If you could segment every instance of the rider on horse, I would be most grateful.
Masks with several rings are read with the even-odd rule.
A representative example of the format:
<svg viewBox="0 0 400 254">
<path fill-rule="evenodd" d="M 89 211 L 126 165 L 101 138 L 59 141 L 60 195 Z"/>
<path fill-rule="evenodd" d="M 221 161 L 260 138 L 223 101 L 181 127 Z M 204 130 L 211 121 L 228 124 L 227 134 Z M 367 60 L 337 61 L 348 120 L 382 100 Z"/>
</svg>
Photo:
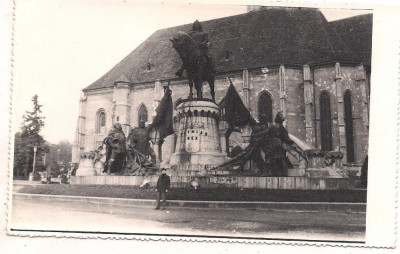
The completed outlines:
<svg viewBox="0 0 400 254">
<path fill-rule="evenodd" d="M 209 45 L 210 47 L 209 37 L 208 33 L 203 32 L 202 26 L 200 22 L 197 20 L 193 23 L 192 29 L 188 32 L 188 34 L 192 39 L 196 47 L 201 53 L 207 63 L 208 62 L 211 66 L 214 74 L 216 72 L 214 64 L 211 58 L 208 53 Z"/>
<path fill-rule="evenodd" d="M 173 47 L 178 53 L 182 61 L 182 66 L 176 73 L 177 76 L 182 77 L 183 71 L 186 70 L 186 74 L 189 81 L 189 86 L 190 90 L 189 94 L 189 98 L 193 98 L 193 84 L 197 93 L 197 98 L 203 98 L 202 83 L 206 81 L 210 87 L 210 93 L 213 101 L 215 102 L 215 94 L 214 87 L 216 70 L 212 60 L 208 53 L 209 42 L 208 39 L 208 34 L 202 31 L 201 23 L 196 20 L 193 25 L 192 29 L 187 33 L 179 31 L 175 35 L 171 40 Z"/>
</svg>

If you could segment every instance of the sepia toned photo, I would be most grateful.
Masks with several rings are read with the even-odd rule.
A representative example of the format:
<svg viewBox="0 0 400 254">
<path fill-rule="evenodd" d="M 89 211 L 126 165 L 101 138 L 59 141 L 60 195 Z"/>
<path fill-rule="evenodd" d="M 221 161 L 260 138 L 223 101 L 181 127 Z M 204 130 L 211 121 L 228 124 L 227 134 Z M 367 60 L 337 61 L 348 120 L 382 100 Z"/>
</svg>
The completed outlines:
<svg viewBox="0 0 400 254">
<path fill-rule="evenodd" d="M 371 79 L 372 67 L 373 10 L 358 8 L 325 8 L 292 6 L 228 5 L 111 1 L 31 1 L 18 0 L 15 7 L 13 88 L 11 184 L 8 232 L 13 235 L 44 234 L 57 236 L 86 235 L 133 237 L 139 236 L 189 238 L 350 244 L 362 247 L 366 242 L 369 153 L 370 97 L 375 92 Z"/>
</svg>

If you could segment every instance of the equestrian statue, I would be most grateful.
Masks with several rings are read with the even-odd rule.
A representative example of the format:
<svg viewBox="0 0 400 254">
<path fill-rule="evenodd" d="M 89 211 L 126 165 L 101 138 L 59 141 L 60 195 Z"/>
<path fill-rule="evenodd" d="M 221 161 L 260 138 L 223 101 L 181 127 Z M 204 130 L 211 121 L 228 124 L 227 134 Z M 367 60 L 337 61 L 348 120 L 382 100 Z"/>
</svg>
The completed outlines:
<svg viewBox="0 0 400 254">
<path fill-rule="evenodd" d="M 189 87 L 190 89 L 189 98 L 193 98 L 193 83 L 197 93 L 197 98 L 203 98 L 202 87 L 203 82 L 207 81 L 210 87 L 210 92 L 213 100 L 215 103 L 215 97 L 214 84 L 216 71 L 212 60 L 208 53 L 208 49 L 210 44 L 208 40 L 208 33 L 203 32 L 201 23 L 196 20 L 193 25 L 192 30 L 185 32 L 178 32 L 171 40 L 174 48 L 178 53 L 182 61 L 182 66 L 176 73 L 177 76 L 182 77 L 183 71 L 186 70 L 186 74 L 189 80 Z"/>
</svg>

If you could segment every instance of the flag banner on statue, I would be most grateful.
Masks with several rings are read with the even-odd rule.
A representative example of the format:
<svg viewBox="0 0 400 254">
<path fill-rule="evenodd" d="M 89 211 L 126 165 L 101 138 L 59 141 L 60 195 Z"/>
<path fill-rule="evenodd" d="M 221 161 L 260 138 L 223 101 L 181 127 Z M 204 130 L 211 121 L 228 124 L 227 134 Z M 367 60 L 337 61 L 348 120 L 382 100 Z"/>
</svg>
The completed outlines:
<svg viewBox="0 0 400 254">
<path fill-rule="evenodd" d="M 225 98 L 221 101 L 219 105 L 221 109 L 222 115 L 222 119 L 229 123 L 233 127 L 241 127 L 249 123 L 252 118 L 249 111 L 244 104 L 239 95 L 237 91 L 231 82 L 230 86 L 226 94 Z"/>
<path fill-rule="evenodd" d="M 173 106 L 171 94 L 172 92 L 171 90 L 167 89 L 156 110 L 156 115 L 153 121 L 149 127 L 149 131 L 154 128 L 158 131 L 160 140 L 161 143 L 168 136 L 174 133 L 173 128 L 173 122 L 172 118 L 173 112 Z"/>
</svg>

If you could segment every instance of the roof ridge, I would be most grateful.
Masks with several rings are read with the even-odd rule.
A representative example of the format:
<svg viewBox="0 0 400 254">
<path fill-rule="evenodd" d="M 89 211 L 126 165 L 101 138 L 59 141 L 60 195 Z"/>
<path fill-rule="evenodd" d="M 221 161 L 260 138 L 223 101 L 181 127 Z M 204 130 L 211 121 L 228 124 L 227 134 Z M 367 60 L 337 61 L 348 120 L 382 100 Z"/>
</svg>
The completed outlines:
<svg viewBox="0 0 400 254">
<path fill-rule="evenodd" d="M 279 8 L 275 7 L 262 10 L 202 21 L 203 26 L 210 35 L 210 54 L 214 60 L 218 73 L 225 73 L 246 68 L 253 68 L 257 66 L 270 66 L 278 64 L 284 64 L 335 61 L 342 59 L 366 61 L 370 60 L 370 54 L 362 54 L 366 47 L 355 48 L 357 47 L 347 48 L 341 41 L 342 36 L 349 37 L 349 31 L 335 26 L 342 23 L 328 22 L 320 9 L 296 7 L 286 8 Z M 151 82 L 157 79 L 164 80 L 176 78 L 175 73 L 181 66 L 181 60 L 170 44 L 169 38 L 179 30 L 189 30 L 191 23 L 157 30 L 100 78 L 85 88 L 84 91 L 109 87 L 121 78 L 133 84 Z M 348 22 L 345 27 L 362 27 L 358 29 L 356 35 L 362 37 L 361 42 L 354 42 L 367 47 L 370 40 L 368 29 L 363 29 L 364 26 L 368 26 L 369 22 Z M 150 71 L 146 69 L 148 58 L 153 66 Z M 224 59 L 228 49 L 232 58 Z M 365 35 L 359 34 L 365 30 Z"/>
<path fill-rule="evenodd" d="M 365 13 L 367 14 L 362 14 L 349 17 L 339 19 L 330 21 L 328 21 L 328 23 L 332 23 L 345 21 L 353 19 L 362 18 L 369 16 L 373 16 L 373 14 L 371 13 Z"/>
<path fill-rule="evenodd" d="M 338 58 L 338 45 L 335 46 L 335 43 L 332 43 L 331 38 L 331 36 L 337 36 L 334 32 L 330 27 L 328 22 L 324 15 L 323 15 L 321 11 L 317 12 L 317 14 L 320 19 L 319 19 L 321 26 L 325 33 L 326 38 L 330 46 L 333 50 L 333 51 L 335 58 Z M 322 22 L 321 21 L 321 16 L 322 16 L 324 23 Z M 329 34 L 328 32 L 327 30 L 329 30 Z M 335 39 L 337 39 L 336 37 Z"/>
</svg>

